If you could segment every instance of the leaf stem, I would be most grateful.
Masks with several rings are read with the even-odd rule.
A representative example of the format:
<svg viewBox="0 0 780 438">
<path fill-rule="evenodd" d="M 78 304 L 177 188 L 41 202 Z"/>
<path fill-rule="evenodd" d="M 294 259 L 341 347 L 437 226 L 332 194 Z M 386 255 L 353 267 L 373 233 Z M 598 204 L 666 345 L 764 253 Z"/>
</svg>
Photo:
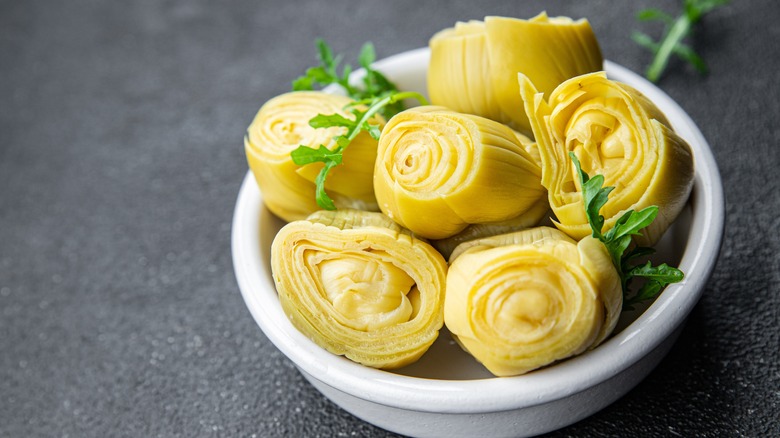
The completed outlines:
<svg viewBox="0 0 780 438">
<path fill-rule="evenodd" d="M 641 21 L 659 20 L 665 23 L 666 27 L 663 38 L 657 43 L 647 35 L 640 32 L 633 32 L 632 38 L 635 42 L 651 51 L 654 55 L 653 61 L 646 71 L 646 77 L 656 83 L 667 66 L 672 53 L 691 64 L 702 74 L 707 73 L 707 68 L 702 58 L 696 54 L 692 47 L 685 45 L 683 41 L 693 30 L 694 26 L 700 21 L 703 15 L 722 5 L 727 4 L 730 0 L 683 0 L 683 13 L 675 19 L 664 12 L 654 8 L 645 9 L 637 14 L 637 19 Z"/>
<path fill-rule="evenodd" d="M 646 73 L 648 79 L 653 82 L 657 81 L 669 62 L 669 58 L 675 49 L 690 32 L 692 23 L 688 15 L 681 15 L 676 19 L 669 32 L 660 45 L 657 53 Z"/>
</svg>

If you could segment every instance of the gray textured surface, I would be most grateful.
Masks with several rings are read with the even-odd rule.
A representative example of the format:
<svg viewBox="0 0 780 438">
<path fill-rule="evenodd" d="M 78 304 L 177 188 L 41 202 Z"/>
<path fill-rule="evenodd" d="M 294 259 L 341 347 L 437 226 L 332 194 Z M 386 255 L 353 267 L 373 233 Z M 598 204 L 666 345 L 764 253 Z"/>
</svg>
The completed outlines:
<svg viewBox="0 0 780 438">
<path fill-rule="evenodd" d="M 64 2 L 0 1 L 0 368 L 0 437 L 70 436 L 389 436 L 385 432 L 359 421 L 320 396 L 260 332 L 243 303 L 232 272 L 229 239 L 232 210 L 246 168 L 241 135 L 262 102 L 288 89 L 288 82 L 314 61 L 313 38 L 322 36 L 341 52 L 355 54 L 365 40 L 375 41 L 380 57 L 426 45 L 430 34 L 459 20 L 491 14 L 528 17 L 546 8 L 551 14 L 589 17 L 607 58 L 640 72 L 650 57 L 628 39 L 635 12 L 650 4 L 676 11 L 677 1 L 430 2 L 412 1 L 257 2 L 155 1 L 101 2 L 81 0 Z M 717 268 L 677 345 L 655 371 L 633 391 L 601 413 L 553 435 L 562 436 L 761 436 L 780 435 L 780 327 L 780 263 L 779 104 L 780 8 L 773 0 L 738 2 L 708 16 L 693 42 L 709 63 L 713 74 L 703 79 L 677 61 L 659 85 L 690 113 L 710 142 L 724 178 L 728 214 L 723 249 Z"/>
</svg>

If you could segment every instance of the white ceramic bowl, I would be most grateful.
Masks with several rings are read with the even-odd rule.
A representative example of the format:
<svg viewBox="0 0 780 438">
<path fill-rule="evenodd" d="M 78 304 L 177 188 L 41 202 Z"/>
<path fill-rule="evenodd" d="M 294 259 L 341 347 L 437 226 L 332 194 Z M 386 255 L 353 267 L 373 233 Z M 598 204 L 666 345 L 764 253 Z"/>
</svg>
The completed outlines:
<svg viewBox="0 0 780 438">
<path fill-rule="evenodd" d="M 676 339 L 687 316 L 700 297 L 716 261 L 723 231 L 724 209 L 722 186 L 715 161 L 703 136 L 688 115 L 668 96 L 643 78 L 607 60 L 604 67 L 611 78 L 630 84 L 644 93 L 664 111 L 678 133 L 689 142 L 694 152 L 696 172 L 693 192 L 687 208 L 658 245 L 660 259 L 678 263 L 687 276 L 682 283 L 669 286 L 648 308 L 624 314 L 613 337 L 588 353 L 522 376 L 495 378 L 455 344 L 445 329 L 430 350 L 417 363 L 393 372 L 371 369 L 325 351 L 295 329 L 284 314 L 277 298 L 270 270 L 270 246 L 274 236 L 283 223 L 263 207 L 261 196 L 251 174 L 247 173 L 239 194 L 234 214 L 232 241 L 234 267 L 239 286 L 249 310 L 264 333 L 298 368 L 304 377 L 327 397 L 359 418 L 391 431 L 412 436 L 525 436 L 539 434 L 569 425 L 598 411 L 628 392 L 658 364 Z M 424 92 L 429 49 L 419 49 L 385 59 L 377 66 L 403 89 Z"/>
</svg>

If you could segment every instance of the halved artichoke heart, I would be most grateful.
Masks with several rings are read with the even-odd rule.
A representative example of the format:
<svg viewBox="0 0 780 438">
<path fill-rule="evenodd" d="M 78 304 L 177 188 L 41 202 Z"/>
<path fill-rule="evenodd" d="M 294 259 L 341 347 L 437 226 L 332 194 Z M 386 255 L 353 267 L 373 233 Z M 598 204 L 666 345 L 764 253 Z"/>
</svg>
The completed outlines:
<svg viewBox="0 0 780 438">
<path fill-rule="evenodd" d="M 638 91 L 628 85 L 609 80 L 602 71 L 573 78 L 557 86 L 547 102 L 528 77 L 519 74 L 519 85 L 542 159 L 542 183 L 548 191 L 550 205 L 557 218 L 556 226 L 573 238 L 580 239 L 592 233 L 586 216 L 579 177 L 568 152 L 573 152 L 580 162 L 583 170 L 590 175 L 601 174 L 605 179 L 604 186 L 615 187 L 600 213 L 605 219 L 604 231 L 609 230 L 624 213 L 631 209 L 638 211 L 653 204 L 659 207 L 658 217 L 636 240 L 640 245 L 653 246 L 682 210 L 692 189 L 694 174 L 693 156 L 689 145 L 672 130 L 666 118 L 657 107 Z"/>
<path fill-rule="evenodd" d="M 273 242 L 271 252 L 272 270 L 281 305 L 293 324 L 303 333 L 328 351 L 368 366 L 387 369 L 400 367 L 418 360 L 435 340 L 443 324 L 443 302 L 447 265 L 441 255 L 428 244 L 380 213 L 342 209 L 335 211 L 318 211 L 305 220 L 290 222 L 280 230 Z"/>
<path fill-rule="evenodd" d="M 315 178 L 324 164 L 318 162 L 299 167 L 292 161 L 290 153 L 302 145 L 317 149 L 322 145 L 332 150 L 337 146 L 332 137 L 345 133 L 347 129 L 339 127 L 315 129 L 309 125 L 309 120 L 318 114 L 339 114 L 343 116 L 353 118 L 344 108 L 353 102 L 351 98 L 317 91 L 299 91 L 288 93 L 272 98 L 262 106 L 248 129 L 244 142 L 248 163 L 263 195 L 264 202 L 271 212 L 287 221 L 299 220 L 320 209 L 315 200 Z M 361 132 L 343 153 L 343 164 L 332 169 L 325 183 L 325 188 L 337 207 L 348 207 L 378 211 L 373 191 L 373 167 L 376 157 L 377 142 L 365 132 Z M 375 123 L 381 126 L 385 121 L 377 116 Z"/>
<path fill-rule="evenodd" d="M 448 272 L 444 316 L 446 326 L 461 346 L 496 376 L 518 375 L 581 353 L 598 345 L 612 332 L 618 320 L 622 303 L 622 293 L 620 280 L 604 244 L 589 236 L 578 243 L 554 228 L 538 227 L 522 231 L 468 242 L 459 246 L 452 255 Z"/>
<path fill-rule="evenodd" d="M 479 115 L 510 125 L 517 129 L 530 132 L 530 125 L 523 108 L 516 80 L 517 72 L 525 73 L 547 96 L 560 83 L 572 77 L 603 69 L 603 59 L 598 42 L 588 20 L 573 20 L 567 17 L 549 17 L 543 12 L 528 20 L 504 17 L 489 16 L 483 21 L 458 22 L 453 28 L 444 29 L 433 36 L 430 41 L 431 56 L 428 72 L 428 92 L 433 104 L 445 106 L 457 111 Z"/>
<path fill-rule="evenodd" d="M 546 194 L 540 183 L 541 172 L 538 165 L 513 131 L 500 123 L 477 116 L 458 113 L 439 106 L 421 106 L 404 111 L 394 116 L 385 127 L 379 142 L 374 178 L 374 189 L 380 209 L 392 219 L 421 236 L 432 239 L 442 239 L 457 234 L 470 224 L 501 221 L 517 217 L 534 206 Z"/>
</svg>

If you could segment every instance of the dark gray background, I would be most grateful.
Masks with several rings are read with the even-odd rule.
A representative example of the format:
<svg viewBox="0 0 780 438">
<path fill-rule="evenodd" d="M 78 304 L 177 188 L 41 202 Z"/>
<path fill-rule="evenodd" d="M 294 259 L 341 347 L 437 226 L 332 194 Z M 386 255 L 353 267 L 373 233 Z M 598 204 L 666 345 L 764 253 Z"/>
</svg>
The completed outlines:
<svg viewBox="0 0 780 438">
<path fill-rule="evenodd" d="M 81 1 L 1 1 L 0 11 L 0 436 L 216 436 L 387 436 L 391 435 L 352 417 L 316 392 L 262 334 L 244 305 L 233 274 L 229 239 L 232 213 L 238 189 L 247 169 L 242 146 L 243 133 L 262 102 L 289 89 L 289 82 L 314 62 L 314 38 L 321 35 L 340 52 L 355 55 L 364 41 L 375 41 L 380 58 L 425 45 L 434 32 L 461 20 L 496 14 L 527 18 L 541 11 L 590 19 L 607 58 L 641 72 L 651 57 L 629 39 L 631 29 L 640 28 L 657 36 L 659 27 L 635 22 L 634 13 L 650 5 L 677 13 L 678 1 L 613 2 L 609 1 L 362 1 L 146 1 L 107 2 Z M 553 436 L 779 436 L 780 370 L 778 311 L 780 304 L 780 187 L 778 183 L 780 8 L 774 0 L 738 1 L 707 16 L 692 43 L 710 64 L 712 74 L 703 78 L 677 60 L 659 85 L 693 117 L 710 143 L 724 178 L 727 218 L 722 252 L 715 272 L 674 349 L 646 380 L 611 407 Z"/>
</svg>

